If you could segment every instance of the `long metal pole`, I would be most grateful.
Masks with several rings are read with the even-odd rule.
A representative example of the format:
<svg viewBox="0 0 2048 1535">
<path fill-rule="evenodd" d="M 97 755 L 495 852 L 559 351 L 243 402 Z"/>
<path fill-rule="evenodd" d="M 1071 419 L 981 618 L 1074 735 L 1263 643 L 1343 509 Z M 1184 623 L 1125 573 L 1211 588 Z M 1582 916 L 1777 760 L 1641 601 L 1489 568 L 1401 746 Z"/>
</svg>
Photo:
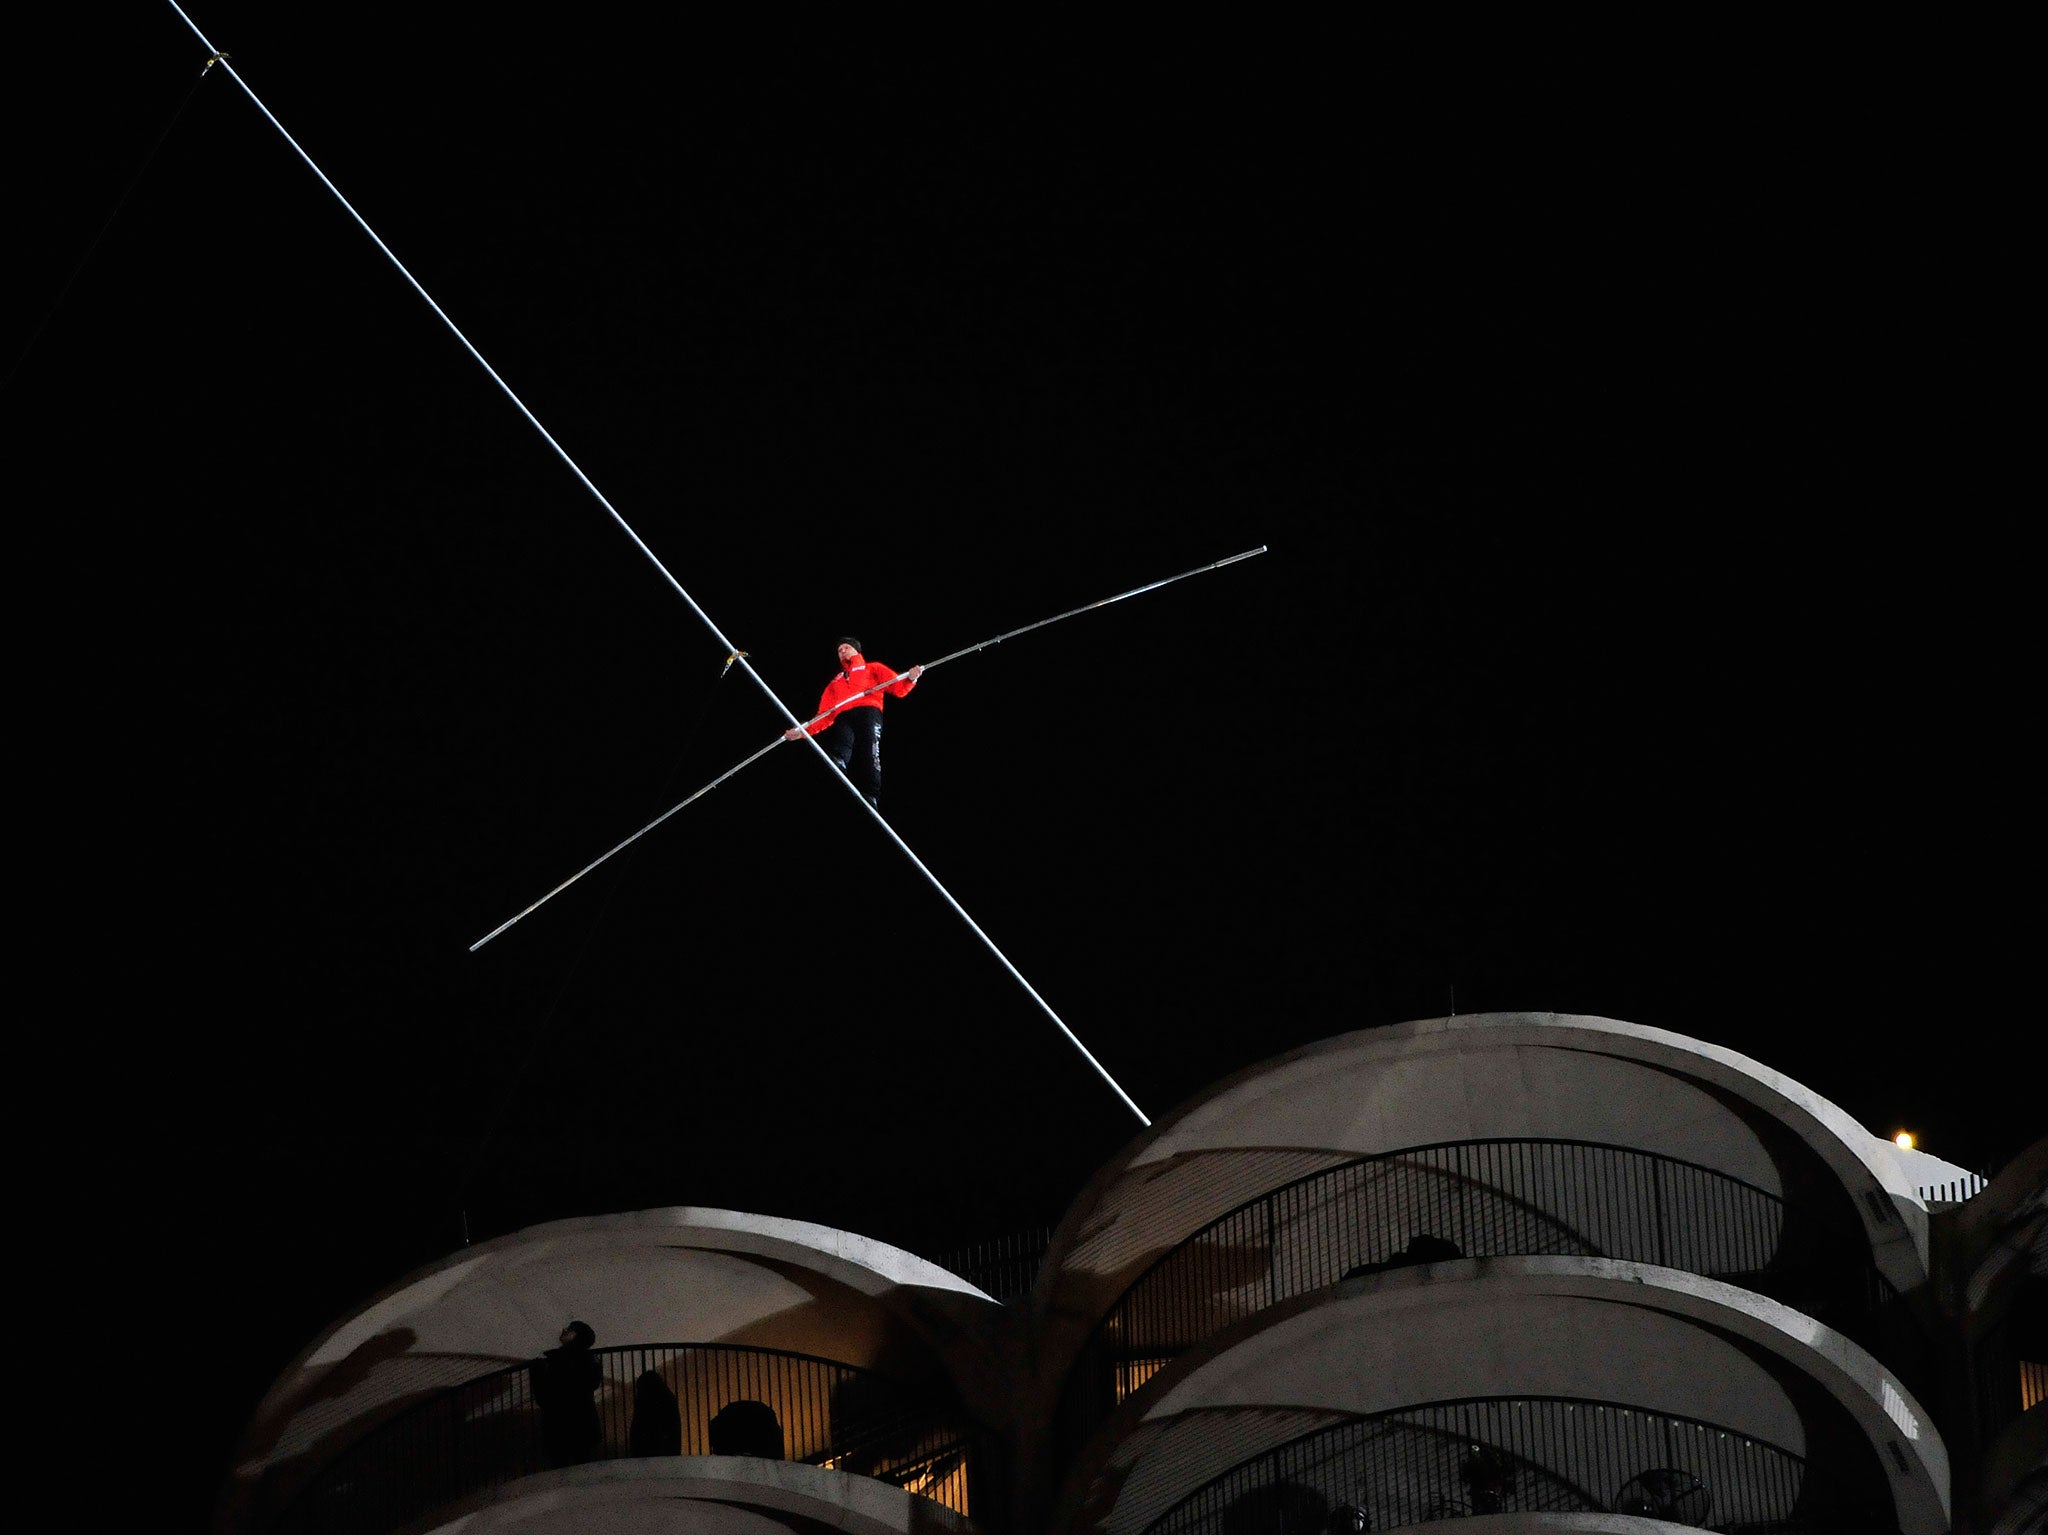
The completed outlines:
<svg viewBox="0 0 2048 1535">
<path fill-rule="evenodd" d="M 1031 623 L 923 664 L 926 671 L 1015 637 L 1080 614 L 1100 608 L 1267 552 L 1267 546 L 1262 546 L 1074 608 L 1048 618 Z"/>
<path fill-rule="evenodd" d="M 627 838 L 582 868 L 525 908 L 500 924 L 470 946 L 470 953 L 477 950 L 667 820 L 785 742 L 787 736 L 780 735 L 693 792 Z M 1005 632 L 921 665 L 925 672 L 1028 632 L 1111 604 L 1266 552 L 1266 545 L 1156 581 L 1132 589 Z M 872 694 L 891 686 L 892 682 L 878 683 L 836 703 L 832 708 L 801 723 L 804 729 Z M 887 823 L 876 813 L 876 820 L 888 830 Z M 890 836 L 903 846 L 892 829 L 888 829 Z M 910 854 L 921 870 L 925 866 Z M 961 916 L 974 926 L 963 910 Z M 947 902 L 952 903 L 951 895 L 946 895 Z M 858 796 L 866 806 L 865 796 Z"/>
<path fill-rule="evenodd" d="M 706 626 L 792 727 L 799 722 L 759 674 L 602 493 L 324 173 L 175 0 L 167 2 L 209 52 L 209 63 L 218 63 L 458 341 L 666 581 Z M 847 788 L 870 813 L 1003 965 L 1144 1125 L 1151 1122 L 1049 1006 L 965 911 L 847 780 Z M 813 739 L 811 744 L 822 760 L 829 761 Z"/>
</svg>

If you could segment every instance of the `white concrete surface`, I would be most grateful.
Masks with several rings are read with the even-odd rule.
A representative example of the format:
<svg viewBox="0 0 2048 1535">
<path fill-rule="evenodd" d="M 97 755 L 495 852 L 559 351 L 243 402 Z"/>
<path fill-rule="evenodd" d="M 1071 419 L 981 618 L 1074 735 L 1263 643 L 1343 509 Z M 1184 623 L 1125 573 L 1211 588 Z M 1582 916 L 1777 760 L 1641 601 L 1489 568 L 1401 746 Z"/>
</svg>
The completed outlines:
<svg viewBox="0 0 2048 1535">
<path fill-rule="evenodd" d="M 799 1221 L 720 1210 L 679 1207 L 545 1223 L 465 1249 L 404 1278 L 323 1333 L 282 1375 L 260 1403 L 235 1461 L 234 1479 L 253 1486 L 273 1466 L 303 1477 L 356 1437 L 356 1425 L 405 1402 L 539 1355 L 572 1317 L 591 1324 L 600 1346 L 640 1343 L 719 1343 L 780 1349 L 867 1368 L 887 1359 L 892 1374 L 944 1379 L 971 1399 L 991 1392 L 1002 1308 L 975 1287 L 920 1257 L 863 1237 Z"/>
<path fill-rule="evenodd" d="M 1217 1409 L 1258 1408 L 1362 1415 L 1471 1396 L 1553 1396 L 1589 1398 L 1708 1422 L 1803 1455 L 1808 1440 L 1796 1406 L 1756 1355 L 1772 1356 L 1806 1376 L 1836 1401 L 1867 1438 L 1885 1474 L 1906 1535 L 1946 1535 L 1951 1487 L 1947 1452 L 1926 1413 L 1891 1373 L 1851 1342 L 1799 1313 L 1747 1291 L 1675 1270 L 1589 1259 L 1521 1258 L 1447 1262 L 1373 1275 L 1279 1305 L 1215 1337 L 1166 1367 L 1102 1427 L 1076 1467 L 1062 1506 L 1087 1510 L 1082 1525 L 1105 1530 L 1139 1529 L 1196 1486 L 1246 1458 L 1219 1448 L 1209 1459 L 1167 1430 L 1178 1420 Z M 1133 1458 L 1167 1444 L 1174 1437 L 1177 1487 L 1141 1475 Z M 1120 1501 L 1133 1487 L 1145 1487 L 1146 1508 L 1124 1510 Z"/>
<path fill-rule="evenodd" d="M 1411 1146 L 1480 1138 L 1557 1138 L 1610 1143 L 1695 1162 L 1773 1193 L 1782 1191 L 1776 1161 L 1755 1128 L 1755 1117 L 1774 1123 L 1834 1174 L 1850 1197 L 1879 1268 L 1902 1291 L 1926 1282 L 1926 1212 L 1896 1148 L 1810 1089 L 1736 1052 L 1666 1031 L 1609 1019 L 1555 1014 L 1503 1013 L 1428 1020 L 1340 1035 L 1245 1069 L 1162 1118 L 1091 1182 L 1056 1233 L 1034 1302 L 1072 1348 L 1145 1266 L 1210 1221 L 1258 1194 L 1320 1168 Z"/>
<path fill-rule="evenodd" d="M 698 1457 L 606 1462 L 533 1476 L 492 1491 L 420 1528 L 420 1535 L 665 1535 L 788 1535 L 808 1521 L 850 1535 L 970 1535 L 976 1526 L 942 1506 L 870 1478 L 847 1475 L 797 1463 L 730 1457 Z"/>
</svg>

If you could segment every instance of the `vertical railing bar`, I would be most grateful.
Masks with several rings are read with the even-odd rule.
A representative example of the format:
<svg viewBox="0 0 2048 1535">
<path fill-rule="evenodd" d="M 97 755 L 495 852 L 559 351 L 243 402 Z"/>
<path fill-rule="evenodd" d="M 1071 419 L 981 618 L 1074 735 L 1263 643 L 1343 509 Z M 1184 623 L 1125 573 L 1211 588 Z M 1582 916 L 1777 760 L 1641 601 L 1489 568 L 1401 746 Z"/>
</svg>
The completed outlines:
<svg viewBox="0 0 2048 1535">
<path fill-rule="evenodd" d="M 1670 1258 L 1665 1227 L 1666 1223 L 1665 1196 L 1661 1163 L 1653 1159 L 1650 1165 L 1651 1177 L 1651 1196 L 1654 1210 L 1657 1260 L 1660 1266 L 1670 1267 Z"/>
</svg>

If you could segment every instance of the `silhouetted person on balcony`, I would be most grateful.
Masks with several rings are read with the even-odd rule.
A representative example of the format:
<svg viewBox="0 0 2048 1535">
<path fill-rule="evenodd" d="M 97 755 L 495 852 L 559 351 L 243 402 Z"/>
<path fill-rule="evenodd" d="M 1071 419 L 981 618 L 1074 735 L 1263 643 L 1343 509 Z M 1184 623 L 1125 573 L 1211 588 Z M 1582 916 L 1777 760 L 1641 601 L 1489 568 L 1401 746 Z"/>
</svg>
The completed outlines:
<svg viewBox="0 0 2048 1535">
<path fill-rule="evenodd" d="M 1238 1497 L 1222 1511 L 1221 1535 L 1323 1535 L 1328 1507 L 1327 1500 L 1315 1489 L 1289 1480 L 1255 1487 Z"/>
<path fill-rule="evenodd" d="M 902 1469 L 929 1460 L 935 1424 L 931 1415 L 908 1400 L 900 1388 L 884 1378 L 860 1370 L 841 1377 L 831 1388 L 828 1400 L 831 1444 L 841 1453 L 840 1467 L 846 1471 L 900 1484 Z"/>
<path fill-rule="evenodd" d="M 596 1458 L 603 1440 L 594 1394 L 601 1382 L 600 1366 L 591 1351 L 595 1340 L 594 1331 L 581 1320 L 573 1320 L 561 1331 L 558 1348 L 547 1350 L 530 1368 L 534 1398 L 541 1411 L 543 1447 L 549 1464 L 556 1467 L 578 1464 Z"/>
<path fill-rule="evenodd" d="M 1428 1233 L 1418 1233 L 1412 1236 L 1402 1252 L 1382 1262 L 1357 1265 L 1341 1274 L 1341 1281 L 1386 1272 L 1400 1267 L 1446 1261 L 1463 1257 L 1462 1249 L 1455 1243 Z"/>
<path fill-rule="evenodd" d="M 1425 1264 L 1458 1259 L 1464 1256 L 1462 1249 L 1454 1242 L 1430 1233 L 1417 1233 L 1411 1237 L 1401 1256 L 1402 1264 Z"/>
<path fill-rule="evenodd" d="M 676 1398 L 658 1371 L 649 1368 L 635 1383 L 634 1409 L 629 1439 L 631 1455 L 640 1458 L 681 1454 L 681 1418 Z"/>
<path fill-rule="evenodd" d="M 778 1460 L 785 1458 L 782 1429 L 772 1409 L 758 1400 L 743 1399 L 728 1403 L 712 1418 L 708 1431 L 711 1452 L 717 1455 L 735 1455 Z"/>
<path fill-rule="evenodd" d="M 1468 1491 L 1471 1513 L 1476 1514 L 1502 1513 L 1513 1488 L 1513 1467 L 1507 1456 L 1492 1447 L 1471 1445 L 1461 1465 L 1461 1477 Z"/>
</svg>

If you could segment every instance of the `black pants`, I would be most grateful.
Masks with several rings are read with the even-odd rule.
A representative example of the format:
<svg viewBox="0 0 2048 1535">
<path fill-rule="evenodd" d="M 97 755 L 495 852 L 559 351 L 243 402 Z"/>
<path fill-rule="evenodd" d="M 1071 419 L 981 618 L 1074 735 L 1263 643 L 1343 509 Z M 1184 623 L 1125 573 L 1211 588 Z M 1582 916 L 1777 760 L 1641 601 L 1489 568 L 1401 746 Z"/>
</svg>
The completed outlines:
<svg viewBox="0 0 2048 1535">
<path fill-rule="evenodd" d="M 881 781 L 880 746 L 883 720 L 881 709 L 859 706 L 843 710 L 835 721 L 819 738 L 820 746 L 870 803 L 878 810 Z"/>
</svg>

